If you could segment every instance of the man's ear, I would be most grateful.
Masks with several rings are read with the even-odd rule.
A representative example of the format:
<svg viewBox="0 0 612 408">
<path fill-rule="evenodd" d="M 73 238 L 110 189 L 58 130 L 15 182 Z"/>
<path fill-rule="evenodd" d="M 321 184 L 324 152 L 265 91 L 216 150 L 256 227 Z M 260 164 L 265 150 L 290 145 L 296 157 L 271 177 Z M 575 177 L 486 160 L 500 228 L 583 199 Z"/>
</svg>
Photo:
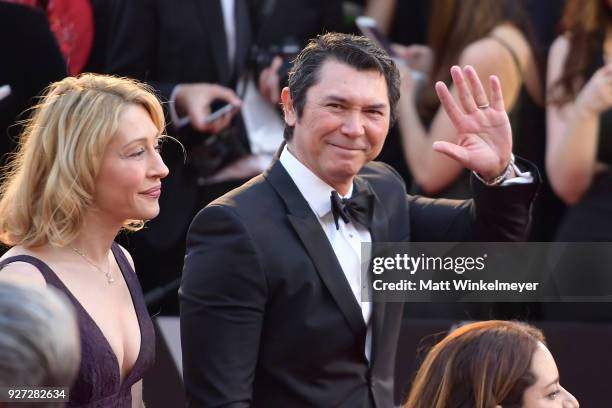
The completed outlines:
<svg viewBox="0 0 612 408">
<path fill-rule="evenodd" d="M 290 94 L 288 87 L 284 87 L 281 92 L 281 98 L 284 116 L 285 121 L 288 126 L 295 126 L 297 121 L 297 117 Z"/>
</svg>

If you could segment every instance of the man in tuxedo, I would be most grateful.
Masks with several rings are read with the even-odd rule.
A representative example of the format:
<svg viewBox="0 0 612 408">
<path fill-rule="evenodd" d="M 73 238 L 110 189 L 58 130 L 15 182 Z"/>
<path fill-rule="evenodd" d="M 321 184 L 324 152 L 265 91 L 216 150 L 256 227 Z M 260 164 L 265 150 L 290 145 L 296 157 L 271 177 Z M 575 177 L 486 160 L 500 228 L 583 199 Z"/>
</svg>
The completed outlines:
<svg viewBox="0 0 612 408">
<path fill-rule="evenodd" d="M 399 72 L 387 54 L 365 38 L 333 33 L 315 38 L 296 58 L 287 87 L 282 91 L 287 143 L 281 150 L 279 159 L 264 173 L 208 205 L 195 218 L 190 227 L 180 295 L 184 380 L 190 407 L 393 407 L 394 365 L 402 311 L 402 304 L 361 302 L 360 257 L 360 242 L 493 240 L 519 240 L 525 237 L 531 203 L 536 189 L 536 183 L 511 183 L 517 172 L 511 159 L 511 132 L 498 81 L 493 79 L 490 103 L 472 67 L 452 69 L 463 110 L 458 107 L 444 84 L 437 85 L 442 103 L 462 135 L 462 144 L 438 143 L 435 148 L 461 161 L 484 181 L 474 181 L 474 201 L 431 200 L 407 195 L 400 177 L 388 166 L 372 161 L 381 150 L 399 98 Z"/>
</svg>

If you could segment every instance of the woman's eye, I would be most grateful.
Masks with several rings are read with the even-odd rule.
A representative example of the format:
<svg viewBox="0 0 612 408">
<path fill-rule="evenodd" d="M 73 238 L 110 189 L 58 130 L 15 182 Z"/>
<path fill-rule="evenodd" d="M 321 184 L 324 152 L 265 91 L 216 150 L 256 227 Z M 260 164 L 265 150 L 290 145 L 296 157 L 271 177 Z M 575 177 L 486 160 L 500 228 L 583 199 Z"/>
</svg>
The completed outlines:
<svg viewBox="0 0 612 408">
<path fill-rule="evenodd" d="M 145 153 L 145 149 L 143 148 L 142 148 L 137 151 L 130 154 L 129 156 L 132 157 L 137 157 L 141 156 Z"/>
<path fill-rule="evenodd" d="M 154 146 L 154 149 L 158 152 L 156 153 L 161 153 L 162 149 L 162 145 L 160 144 L 158 144 Z"/>
<path fill-rule="evenodd" d="M 559 390 L 555 390 L 547 395 L 547 398 L 553 400 L 558 396 L 560 392 Z"/>
</svg>

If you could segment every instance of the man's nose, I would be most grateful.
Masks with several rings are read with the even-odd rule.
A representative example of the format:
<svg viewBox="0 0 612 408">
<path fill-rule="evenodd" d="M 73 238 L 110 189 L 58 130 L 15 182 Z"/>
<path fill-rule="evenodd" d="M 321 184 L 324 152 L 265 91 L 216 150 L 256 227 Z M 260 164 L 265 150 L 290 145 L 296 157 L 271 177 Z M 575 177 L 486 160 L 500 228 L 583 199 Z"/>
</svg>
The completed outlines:
<svg viewBox="0 0 612 408">
<path fill-rule="evenodd" d="M 350 137 L 359 137 L 365 135 L 365 129 L 361 111 L 352 110 L 346 113 L 341 131 L 346 135 Z"/>
</svg>

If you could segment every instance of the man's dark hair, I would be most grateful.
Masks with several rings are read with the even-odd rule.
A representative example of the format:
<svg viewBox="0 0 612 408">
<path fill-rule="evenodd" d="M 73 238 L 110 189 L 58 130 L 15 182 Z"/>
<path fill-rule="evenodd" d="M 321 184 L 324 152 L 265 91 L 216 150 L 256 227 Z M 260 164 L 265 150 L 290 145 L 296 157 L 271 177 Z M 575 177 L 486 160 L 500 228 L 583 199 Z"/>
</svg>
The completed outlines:
<svg viewBox="0 0 612 408">
<path fill-rule="evenodd" d="M 310 40 L 308 44 L 296 57 L 289 73 L 288 84 L 290 94 L 298 119 L 301 118 L 306 101 L 307 90 L 318 83 L 321 66 L 328 60 L 332 59 L 350 66 L 360 71 L 375 71 L 383 75 L 386 81 L 391 112 L 391 125 L 396 119 L 396 107 L 400 94 L 399 90 L 400 80 L 399 73 L 393 61 L 385 51 L 376 45 L 372 41 L 365 37 L 339 33 L 327 33 Z M 293 127 L 286 124 L 284 134 L 285 140 L 289 141 L 293 135 Z"/>
</svg>

